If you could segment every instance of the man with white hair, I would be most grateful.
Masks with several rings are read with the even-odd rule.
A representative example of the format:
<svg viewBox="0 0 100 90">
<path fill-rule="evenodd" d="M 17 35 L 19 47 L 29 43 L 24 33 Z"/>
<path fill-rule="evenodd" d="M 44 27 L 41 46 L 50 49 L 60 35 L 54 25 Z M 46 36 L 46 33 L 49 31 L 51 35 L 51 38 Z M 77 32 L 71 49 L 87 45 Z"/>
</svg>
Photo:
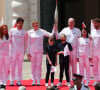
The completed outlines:
<svg viewBox="0 0 100 90">
<path fill-rule="evenodd" d="M 56 33 L 56 37 L 58 40 L 61 34 L 65 34 L 67 36 L 67 40 L 70 44 L 71 43 L 73 50 L 71 53 L 70 64 L 71 67 L 72 65 L 72 74 L 75 73 L 77 73 L 77 58 L 76 60 L 77 56 L 76 58 L 77 54 L 77 41 L 80 36 L 81 36 L 81 32 L 80 29 L 76 28 L 75 26 L 75 22 L 74 18 L 69 18 L 68 21 L 68 27 L 66 27 L 58 34 L 56 31 L 55 35 Z"/>
</svg>

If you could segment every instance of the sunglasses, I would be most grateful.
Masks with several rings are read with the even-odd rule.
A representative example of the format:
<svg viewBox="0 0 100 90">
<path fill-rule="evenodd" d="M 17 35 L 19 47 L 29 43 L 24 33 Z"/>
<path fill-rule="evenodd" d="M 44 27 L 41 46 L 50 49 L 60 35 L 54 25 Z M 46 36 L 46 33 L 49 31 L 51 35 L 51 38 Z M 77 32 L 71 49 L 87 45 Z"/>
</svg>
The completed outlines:
<svg viewBox="0 0 100 90">
<path fill-rule="evenodd" d="M 50 40 L 51 42 L 55 40 Z"/>
</svg>

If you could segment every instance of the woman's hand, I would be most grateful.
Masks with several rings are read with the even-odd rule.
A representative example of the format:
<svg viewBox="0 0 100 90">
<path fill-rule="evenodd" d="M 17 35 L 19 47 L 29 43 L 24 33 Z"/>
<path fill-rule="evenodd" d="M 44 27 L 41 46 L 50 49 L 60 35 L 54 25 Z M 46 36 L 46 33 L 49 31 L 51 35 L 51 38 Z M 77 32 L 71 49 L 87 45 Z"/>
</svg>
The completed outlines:
<svg viewBox="0 0 100 90">
<path fill-rule="evenodd" d="M 79 58 L 77 58 L 78 63 L 79 62 Z"/>
</svg>

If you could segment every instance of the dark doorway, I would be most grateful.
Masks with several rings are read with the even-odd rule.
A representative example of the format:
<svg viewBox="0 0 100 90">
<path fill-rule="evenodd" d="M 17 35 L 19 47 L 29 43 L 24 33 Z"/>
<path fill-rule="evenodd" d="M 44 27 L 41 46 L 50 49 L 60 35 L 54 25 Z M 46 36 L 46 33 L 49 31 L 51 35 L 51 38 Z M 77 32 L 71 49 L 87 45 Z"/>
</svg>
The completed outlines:
<svg viewBox="0 0 100 90">
<path fill-rule="evenodd" d="M 82 22 L 84 21 L 86 25 L 89 32 L 90 32 L 90 23 L 91 19 L 98 17 L 100 17 L 100 1 L 98 0 L 93 1 L 95 0 L 58 0 L 58 4 L 59 18 L 59 31 L 61 31 L 65 26 L 66 28 L 67 24 L 68 18 L 72 17 L 75 18 L 76 23 L 76 27 L 80 28 L 81 30 L 82 28 Z"/>
<path fill-rule="evenodd" d="M 59 33 L 65 26 L 66 28 L 67 24 L 68 18 L 72 17 L 75 18 L 76 26 L 77 27 L 81 29 L 82 29 L 82 22 L 84 21 L 86 25 L 89 32 L 90 32 L 90 23 L 91 19 L 95 18 L 96 17 L 100 17 L 100 1 L 98 0 L 58 0 L 58 9 L 59 23 L 58 21 Z M 54 15 L 56 3 L 56 0 L 40 0 L 40 20 L 41 28 L 45 29 L 50 32 L 52 31 L 52 29 L 54 22 Z M 47 39 L 45 37 L 44 43 L 44 47 L 47 42 Z"/>
<path fill-rule="evenodd" d="M 89 31 L 90 31 L 90 23 L 91 19 L 95 18 L 96 17 L 100 17 L 100 1 L 98 0 L 93 1 L 95 0 L 58 0 L 58 4 L 59 20 L 59 31 L 61 31 L 65 26 L 66 28 L 67 24 L 68 18 L 72 17 L 75 18 L 76 23 L 76 27 L 80 28 L 81 30 L 82 28 L 82 22 L 84 21 Z M 41 0 L 40 5 L 40 12 L 41 28 L 48 29 L 46 30 L 51 31 L 54 23 L 54 14 L 55 10 L 56 0 Z"/>
<path fill-rule="evenodd" d="M 51 32 L 52 30 L 52 29 L 54 22 L 54 15 L 56 3 L 56 0 L 40 0 L 40 18 L 41 28 L 46 29 L 46 30 Z"/>
<path fill-rule="evenodd" d="M 76 27 L 82 28 L 80 27 L 82 27 L 82 23 L 84 19 L 84 13 L 83 4 L 83 0 L 58 0 L 58 4 L 59 14 L 59 30 L 62 30 L 65 26 L 66 28 L 67 24 L 68 18 L 72 17 L 75 18 L 76 23 Z"/>
<path fill-rule="evenodd" d="M 51 32 L 53 27 L 54 21 L 54 15 L 56 3 L 56 0 L 40 0 L 40 23 L 41 25 L 40 26 L 41 28 L 46 30 L 50 32 Z M 44 54 L 45 52 L 45 48 L 47 44 L 48 40 L 47 39 L 49 38 L 45 37 L 44 40 L 43 47 L 44 45 Z"/>
</svg>

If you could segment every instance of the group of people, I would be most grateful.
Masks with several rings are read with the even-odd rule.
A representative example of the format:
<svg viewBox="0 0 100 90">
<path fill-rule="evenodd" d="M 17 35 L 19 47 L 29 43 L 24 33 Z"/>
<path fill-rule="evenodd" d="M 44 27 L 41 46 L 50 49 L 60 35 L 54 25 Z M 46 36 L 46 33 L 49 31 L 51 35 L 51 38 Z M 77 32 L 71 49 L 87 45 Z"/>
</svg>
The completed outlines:
<svg viewBox="0 0 100 90">
<path fill-rule="evenodd" d="M 93 26 L 94 27 L 93 30 L 92 34 L 89 36 L 88 35 L 88 30 L 85 28 L 82 29 L 82 33 L 78 28 L 75 27 L 75 22 L 74 18 L 69 18 L 68 21 L 68 27 L 64 28 L 59 34 L 58 31 L 57 25 L 54 25 L 53 28 L 52 33 L 46 31 L 46 30 L 39 28 L 39 24 L 38 20 L 33 20 L 32 25 L 33 29 L 27 31 L 23 29 L 24 19 L 22 18 L 17 18 L 16 23 L 16 27 L 12 28 L 8 34 L 8 29 L 7 25 L 1 25 L 0 28 L 0 81 L 1 85 L 6 85 L 7 83 L 8 78 L 9 74 L 11 75 L 10 78 L 10 85 L 13 86 L 14 84 L 15 75 L 15 71 L 17 71 L 17 81 L 16 85 L 23 85 L 21 84 L 22 76 L 22 69 L 24 57 L 25 52 L 27 51 L 28 60 L 29 58 L 31 61 L 32 78 L 33 80 L 32 85 L 36 85 L 36 81 L 38 86 L 39 84 L 40 86 L 41 73 L 41 69 L 43 53 L 43 40 L 45 36 L 50 38 L 48 40 L 48 44 L 46 47 L 46 60 L 47 70 L 45 82 L 46 82 L 45 86 L 48 86 L 48 82 L 50 73 L 50 71 L 51 73 L 51 86 L 53 86 L 54 78 L 54 72 L 52 72 L 51 71 L 51 69 L 55 67 L 57 64 L 57 55 L 59 55 L 59 62 L 60 68 L 59 81 L 58 86 L 62 86 L 63 74 L 65 69 L 65 74 L 67 82 L 66 84 L 67 86 L 71 86 L 71 77 L 70 79 L 71 74 L 77 74 L 77 62 L 79 62 L 79 68 L 80 74 L 84 76 L 84 69 L 86 66 L 86 81 L 85 85 L 89 86 L 90 76 L 90 61 L 93 60 L 93 64 L 94 76 L 95 80 L 94 85 L 95 85 L 99 82 L 100 78 L 99 70 L 100 58 L 99 54 L 100 52 L 99 46 L 100 36 L 100 19 L 96 19 L 98 18 L 92 20 Z M 56 39 L 60 39 L 60 42 L 56 45 L 55 46 L 55 41 L 54 34 L 56 37 Z M 84 83 L 84 79 L 83 78 L 82 83 Z M 72 71 L 71 73 L 71 69 L 72 67 Z"/>
</svg>

